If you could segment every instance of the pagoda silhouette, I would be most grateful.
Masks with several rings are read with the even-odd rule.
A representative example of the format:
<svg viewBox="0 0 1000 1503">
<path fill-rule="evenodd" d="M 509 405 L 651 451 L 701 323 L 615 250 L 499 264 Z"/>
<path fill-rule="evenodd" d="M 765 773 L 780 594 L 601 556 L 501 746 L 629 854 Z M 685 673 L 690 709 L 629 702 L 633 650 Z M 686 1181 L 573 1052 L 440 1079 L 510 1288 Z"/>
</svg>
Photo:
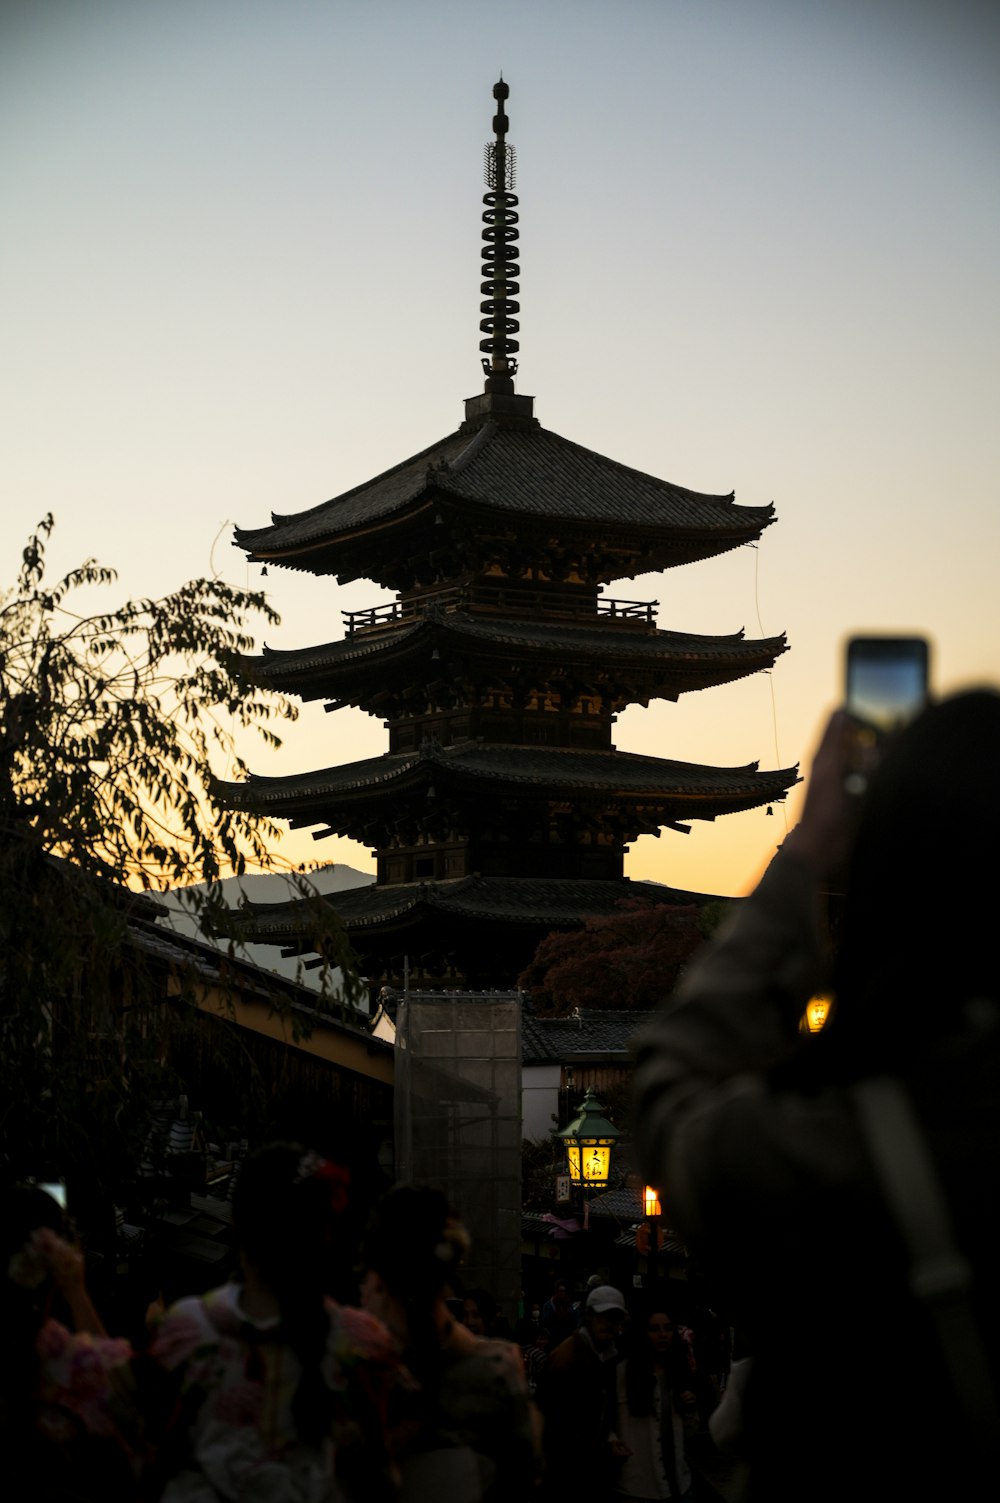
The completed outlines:
<svg viewBox="0 0 1000 1503">
<path fill-rule="evenodd" d="M 771 667 L 786 647 L 784 635 L 747 642 L 742 634 L 704 637 L 656 628 L 655 603 L 616 599 L 602 592 L 610 582 L 696 562 L 757 541 L 774 518 L 773 507 L 737 507 L 733 497 L 699 493 L 626 467 L 541 427 L 531 397 L 516 392 L 519 272 L 514 148 L 507 142 L 506 82 L 495 85 L 494 139 L 486 146 L 480 323 L 485 389 L 465 402 L 465 418 L 456 431 L 373 479 L 308 510 L 235 534 L 250 560 L 350 582 L 364 577 L 395 593 L 393 602 L 346 613 L 343 638 L 308 650 L 265 651 L 249 665 L 259 682 L 334 710 L 353 705 L 386 720 L 390 748 L 380 757 L 289 776 L 253 776 L 230 793 L 276 819 L 361 841 L 377 854 L 377 882 L 328 895 L 371 981 L 471 988 L 511 987 L 545 933 L 574 927 L 632 897 L 659 903 L 705 901 L 705 896 L 624 877 L 624 854 L 635 837 L 781 801 L 796 778 L 796 769 L 720 768 L 627 753 L 613 747 L 612 723 L 623 708 L 727 683 Z M 305 953 L 311 948 L 301 904 L 252 905 L 253 937 Z"/>
</svg>

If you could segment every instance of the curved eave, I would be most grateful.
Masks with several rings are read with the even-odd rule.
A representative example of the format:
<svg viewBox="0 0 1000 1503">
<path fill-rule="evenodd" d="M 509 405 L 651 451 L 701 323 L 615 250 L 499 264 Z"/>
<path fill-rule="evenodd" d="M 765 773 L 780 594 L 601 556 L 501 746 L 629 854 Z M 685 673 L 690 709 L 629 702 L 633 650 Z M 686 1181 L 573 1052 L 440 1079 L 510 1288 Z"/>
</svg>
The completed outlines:
<svg viewBox="0 0 1000 1503">
<path fill-rule="evenodd" d="M 385 518 L 420 496 L 427 486 L 428 471 L 448 462 L 449 456 L 456 455 L 469 443 L 464 437 L 453 433 L 431 445 L 426 449 L 347 491 L 300 512 L 286 514 L 272 512 L 271 523 L 263 528 L 234 528 L 235 543 L 256 557 L 275 556 L 285 547 L 305 546 L 350 534 L 359 526 L 364 528 Z M 257 555 L 253 550 L 264 548 L 267 552 Z"/>
<path fill-rule="evenodd" d="M 527 431 L 490 423 L 473 436 L 453 434 L 375 478 L 313 508 L 294 515 L 274 514 L 270 527 L 236 530 L 235 541 L 253 560 L 348 579 L 367 577 L 391 584 L 394 565 L 386 556 L 388 532 L 394 532 L 397 552 L 412 557 L 417 533 L 426 526 L 422 544 L 427 549 L 441 546 L 430 511 L 449 513 L 464 526 L 528 536 L 557 528 L 562 539 L 591 546 L 596 533 L 615 540 L 616 548 L 642 556 L 635 572 L 646 572 L 720 553 L 758 537 L 773 518 L 773 507 L 738 507 L 733 496 L 697 492 L 625 466 L 541 428 Z"/>
<path fill-rule="evenodd" d="M 659 905 L 684 906 L 712 901 L 711 896 L 628 879 L 493 878 L 467 877 L 450 880 L 356 888 L 330 894 L 324 899 L 333 907 L 348 933 L 390 930 L 401 922 L 434 916 L 452 922 L 464 920 L 481 923 L 519 924 L 546 931 L 556 927 L 582 926 L 587 919 L 613 911 L 617 903 L 638 897 Z M 309 934 L 308 914 L 297 901 L 271 905 L 247 904 L 243 911 L 247 930 L 258 943 L 295 943 Z"/>
<path fill-rule="evenodd" d="M 595 682 L 632 677 L 645 686 L 645 698 L 676 698 L 680 693 L 727 683 L 771 667 L 788 646 L 784 636 L 746 641 L 741 632 L 723 638 L 655 630 L 631 632 L 598 625 L 578 628 L 560 625 L 544 627 L 523 622 L 479 622 L 458 612 L 364 632 L 315 648 L 265 654 L 246 663 L 256 680 L 308 700 L 326 697 L 363 706 L 375 688 L 380 693 L 417 682 L 435 650 L 482 672 L 512 664 L 538 669 L 540 677 L 553 678 L 582 674 L 593 674 Z"/>
<path fill-rule="evenodd" d="M 710 559 L 758 540 L 775 518 L 773 507 L 752 509 L 752 520 L 745 519 L 749 509 L 735 508 L 731 524 L 703 528 L 674 526 L 666 527 L 539 514 L 500 507 L 466 497 L 458 524 L 464 537 L 504 537 L 528 544 L 548 545 L 556 528 L 561 546 L 587 557 L 612 559 L 591 572 L 601 582 L 640 576 Z M 447 518 L 448 504 L 438 491 L 430 490 L 413 499 L 406 509 L 359 529 L 299 545 L 258 542 L 251 548 L 237 538 L 237 546 L 245 547 L 250 561 L 333 578 L 343 585 L 366 578 L 387 589 L 402 588 L 413 557 L 425 558 L 442 543 L 435 517 L 444 516 L 446 532 L 455 519 Z M 464 499 L 454 494 L 448 499 L 453 503 Z"/>
<path fill-rule="evenodd" d="M 563 804 L 575 807 L 614 807 L 627 817 L 642 814 L 643 823 L 669 824 L 681 819 L 709 819 L 783 800 L 797 779 L 797 768 L 760 772 L 756 763 L 738 768 L 713 768 L 627 754 L 497 746 L 465 746 L 450 752 L 444 749 L 392 755 L 307 774 L 220 785 L 220 793 L 235 805 L 246 804 L 300 828 L 325 823 L 336 833 L 348 833 L 361 822 L 382 819 L 390 807 L 396 817 L 427 806 L 428 790 L 433 787 L 439 810 L 449 803 L 516 801 Z"/>
</svg>

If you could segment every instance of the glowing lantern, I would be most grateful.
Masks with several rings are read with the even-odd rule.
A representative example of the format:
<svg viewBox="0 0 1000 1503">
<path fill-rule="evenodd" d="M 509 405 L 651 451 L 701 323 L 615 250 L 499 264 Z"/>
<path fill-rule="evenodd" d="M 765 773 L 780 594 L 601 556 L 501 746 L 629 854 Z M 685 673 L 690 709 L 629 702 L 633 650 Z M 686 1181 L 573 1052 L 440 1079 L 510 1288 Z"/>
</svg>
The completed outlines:
<svg viewBox="0 0 1000 1503">
<path fill-rule="evenodd" d="M 817 1033 L 824 1027 L 832 1009 L 832 1000 L 829 996 L 819 995 L 812 998 L 807 1005 L 800 1024 L 802 1031 L 812 1034 Z"/>
<path fill-rule="evenodd" d="M 553 1134 L 565 1143 L 569 1173 L 574 1185 L 593 1190 L 606 1189 L 609 1180 L 611 1151 L 621 1136 L 620 1131 L 603 1115 L 604 1109 L 592 1090 L 588 1088 L 579 1114 L 564 1128 Z"/>
</svg>

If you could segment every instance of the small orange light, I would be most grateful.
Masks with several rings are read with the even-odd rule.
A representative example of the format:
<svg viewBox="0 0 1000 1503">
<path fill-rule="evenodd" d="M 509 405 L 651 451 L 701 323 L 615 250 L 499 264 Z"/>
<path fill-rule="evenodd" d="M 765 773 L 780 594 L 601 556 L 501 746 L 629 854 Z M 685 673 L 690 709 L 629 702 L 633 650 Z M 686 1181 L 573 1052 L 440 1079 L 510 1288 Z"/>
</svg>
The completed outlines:
<svg viewBox="0 0 1000 1503">
<path fill-rule="evenodd" d="M 805 1009 L 800 1025 L 802 1031 L 813 1034 L 819 1032 L 827 1022 L 832 1009 L 832 999 L 824 994 L 811 998 Z"/>
<path fill-rule="evenodd" d="M 658 1217 L 662 1214 L 658 1190 L 652 1186 L 644 1185 L 643 1194 L 644 1214 L 649 1217 L 654 1216 Z"/>
</svg>

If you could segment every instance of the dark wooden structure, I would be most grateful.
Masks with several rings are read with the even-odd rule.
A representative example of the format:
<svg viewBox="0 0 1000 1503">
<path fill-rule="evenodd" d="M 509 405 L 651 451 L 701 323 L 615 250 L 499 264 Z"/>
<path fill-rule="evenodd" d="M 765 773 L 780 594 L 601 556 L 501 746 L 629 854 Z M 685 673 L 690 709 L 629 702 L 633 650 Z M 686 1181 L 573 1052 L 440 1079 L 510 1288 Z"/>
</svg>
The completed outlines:
<svg viewBox="0 0 1000 1503">
<path fill-rule="evenodd" d="M 396 594 L 392 603 L 346 613 L 342 638 L 304 651 L 266 651 L 251 667 L 260 680 L 333 710 L 350 704 L 385 718 L 390 748 L 382 757 L 282 778 L 255 777 L 231 792 L 291 824 L 358 839 L 377 853 L 377 884 L 331 897 L 372 977 L 399 983 L 405 956 L 421 984 L 509 986 L 543 935 L 643 892 L 655 901 L 689 901 L 693 895 L 624 879 L 622 860 L 630 839 L 784 798 L 796 771 L 709 767 L 617 751 L 611 738 L 615 716 L 626 706 L 720 685 L 772 666 L 786 640 L 696 636 L 657 628 L 654 602 L 616 599 L 602 593 L 609 582 L 697 562 L 758 539 L 773 519 L 773 507 L 738 507 L 732 495 L 705 495 L 630 469 L 541 427 L 530 396 L 515 394 L 517 205 L 502 82 L 496 86 L 495 140 L 487 146 L 481 327 L 485 390 L 465 402 L 465 417 L 458 430 L 364 484 L 300 514 L 274 516 L 270 526 L 237 530 L 236 541 L 253 560 L 348 581 L 368 577 Z M 307 947 L 296 913 L 288 908 L 255 910 L 254 937 Z"/>
</svg>

